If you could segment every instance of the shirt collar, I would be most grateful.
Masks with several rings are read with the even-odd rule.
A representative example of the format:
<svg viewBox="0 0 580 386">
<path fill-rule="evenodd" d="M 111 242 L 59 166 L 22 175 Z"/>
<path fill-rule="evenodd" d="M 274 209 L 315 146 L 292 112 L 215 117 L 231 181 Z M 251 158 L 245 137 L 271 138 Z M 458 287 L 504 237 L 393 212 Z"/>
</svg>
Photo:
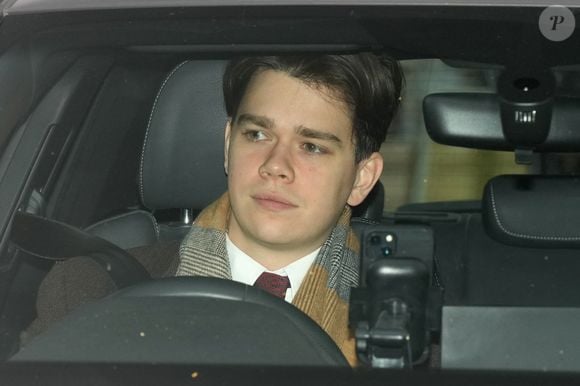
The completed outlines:
<svg viewBox="0 0 580 386">
<path fill-rule="evenodd" d="M 264 271 L 274 273 L 283 276 L 288 276 L 291 287 L 287 293 L 286 300 L 291 301 L 293 297 L 297 292 L 305 276 L 321 248 L 319 248 L 305 256 L 278 270 L 274 271 L 270 271 L 241 250 L 230 240 L 229 236 L 226 236 L 226 247 L 230 264 L 232 279 L 245 284 L 253 285 L 256 280 Z"/>
</svg>

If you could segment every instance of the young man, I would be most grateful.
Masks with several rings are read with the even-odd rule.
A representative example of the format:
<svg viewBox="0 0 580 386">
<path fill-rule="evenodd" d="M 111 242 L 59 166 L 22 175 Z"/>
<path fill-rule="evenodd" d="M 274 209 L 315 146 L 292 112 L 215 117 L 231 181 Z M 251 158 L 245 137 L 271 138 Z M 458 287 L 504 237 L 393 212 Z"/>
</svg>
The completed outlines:
<svg viewBox="0 0 580 386">
<path fill-rule="evenodd" d="M 181 244 L 180 251 L 167 260 L 167 248 L 154 246 L 131 251 L 155 277 L 176 275 L 220 277 L 262 287 L 293 304 L 307 314 L 329 333 L 351 363 L 356 363 L 354 341 L 348 329 L 348 301 L 350 288 L 358 284 L 358 242 L 350 230 L 350 209 L 363 201 L 381 175 L 383 163 L 379 150 L 399 103 L 402 75 L 395 61 L 369 53 L 352 55 L 313 55 L 249 57 L 230 61 L 224 76 L 224 98 L 229 119 L 225 128 L 225 171 L 228 176 L 228 192 L 202 212 Z M 38 317 L 28 330 L 29 335 L 36 334 L 79 304 L 102 297 L 115 290 L 115 285 L 103 270 L 86 258 L 75 258 L 54 266 L 41 285 L 37 303 Z M 62 294 L 64 281 L 78 289 L 66 296 Z"/>
<path fill-rule="evenodd" d="M 228 192 L 203 212 L 182 244 L 177 275 L 217 276 L 260 286 L 264 280 L 277 282 L 273 290 L 314 319 L 334 340 L 352 364 L 356 361 L 354 342 L 348 328 L 348 300 L 350 288 L 358 284 L 358 242 L 349 227 L 350 207 L 361 203 L 381 176 L 383 161 L 379 150 L 399 103 L 402 75 L 396 62 L 370 53 L 354 55 L 282 56 L 252 57 L 231 61 L 224 76 L 224 94 L 229 120 L 225 129 L 225 170 L 228 176 Z M 264 278 L 264 272 L 282 276 Z"/>
</svg>

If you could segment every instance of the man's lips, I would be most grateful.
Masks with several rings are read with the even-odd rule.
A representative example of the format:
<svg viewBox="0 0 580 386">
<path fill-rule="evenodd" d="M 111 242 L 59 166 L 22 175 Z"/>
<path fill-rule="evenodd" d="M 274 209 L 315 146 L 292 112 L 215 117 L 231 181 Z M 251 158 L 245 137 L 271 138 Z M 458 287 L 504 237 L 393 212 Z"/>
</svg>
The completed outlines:
<svg viewBox="0 0 580 386">
<path fill-rule="evenodd" d="M 258 194 L 251 197 L 262 207 L 266 209 L 273 210 L 285 210 L 295 208 L 297 207 L 297 205 L 286 199 L 276 195 L 268 194 Z"/>
</svg>

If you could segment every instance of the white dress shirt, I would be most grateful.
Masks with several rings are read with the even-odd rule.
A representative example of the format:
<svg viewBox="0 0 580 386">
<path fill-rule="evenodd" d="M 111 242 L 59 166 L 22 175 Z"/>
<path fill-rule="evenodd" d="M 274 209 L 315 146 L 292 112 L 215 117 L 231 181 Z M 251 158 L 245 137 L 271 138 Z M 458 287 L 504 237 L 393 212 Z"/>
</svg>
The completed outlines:
<svg viewBox="0 0 580 386">
<path fill-rule="evenodd" d="M 226 247 L 231 269 L 232 279 L 245 284 L 253 285 L 259 276 L 264 272 L 270 272 L 279 275 L 288 277 L 291 287 L 286 291 L 285 300 L 291 303 L 298 290 L 307 272 L 314 261 L 320 249 L 320 248 L 282 268 L 275 271 L 270 271 L 241 250 L 230 240 L 229 236 L 226 236 Z"/>
</svg>

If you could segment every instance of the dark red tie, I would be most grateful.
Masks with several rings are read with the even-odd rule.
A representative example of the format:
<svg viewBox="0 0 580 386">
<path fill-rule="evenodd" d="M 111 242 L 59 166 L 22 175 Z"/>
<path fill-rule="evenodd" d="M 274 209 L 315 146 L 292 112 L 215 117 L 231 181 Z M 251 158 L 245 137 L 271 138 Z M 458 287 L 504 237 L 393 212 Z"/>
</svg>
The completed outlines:
<svg viewBox="0 0 580 386">
<path fill-rule="evenodd" d="M 275 274 L 267 272 L 263 272 L 258 278 L 254 284 L 254 286 L 261 289 L 266 291 L 279 298 L 283 299 L 285 298 L 286 290 L 290 287 L 290 283 L 288 277 Z"/>
</svg>

